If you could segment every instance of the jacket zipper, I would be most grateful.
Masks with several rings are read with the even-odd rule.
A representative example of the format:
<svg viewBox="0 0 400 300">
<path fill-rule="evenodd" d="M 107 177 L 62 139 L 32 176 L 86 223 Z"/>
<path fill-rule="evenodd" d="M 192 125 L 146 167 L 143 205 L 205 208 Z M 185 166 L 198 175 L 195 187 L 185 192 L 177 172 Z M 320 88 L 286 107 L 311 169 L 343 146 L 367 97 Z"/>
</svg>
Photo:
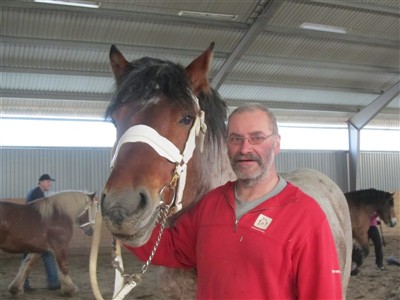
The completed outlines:
<svg viewBox="0 0 400 300">
<path fill-rule="evenodd" d="M 238 222 L 239 224 L 239 219 L 236 219 L 234 225 L 234 232 L 237 232 Z"/>
</svg>

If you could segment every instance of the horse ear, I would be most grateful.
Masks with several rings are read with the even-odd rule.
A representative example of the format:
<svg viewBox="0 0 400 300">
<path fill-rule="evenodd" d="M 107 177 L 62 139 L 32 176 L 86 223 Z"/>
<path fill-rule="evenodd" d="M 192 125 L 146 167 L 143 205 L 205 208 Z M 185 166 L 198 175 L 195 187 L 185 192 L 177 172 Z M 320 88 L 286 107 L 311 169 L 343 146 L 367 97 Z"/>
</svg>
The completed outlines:
<svg viewBox="0 0 400 300">
<path fill-rule="evenodd" d="M 112 69 L 114 76 L 118 83 L 121 78 L 126 72 L 129 68 L 129 63 L 115 45 L 111 45 L 109 57 Z"/>
<path fill-rule="evenodd" d="M 211 63 L 213 55 L 213 49 L 215 44 L 216 43 L 212 42 L 206 51 L 205 51 L 188 65 L 186 69 L 192 84 L 192 89 L 195 95 L 198 95 L 202 91 L 209 92 L 210 88 L 208 80 L 208 73 Z"/>
</svg>

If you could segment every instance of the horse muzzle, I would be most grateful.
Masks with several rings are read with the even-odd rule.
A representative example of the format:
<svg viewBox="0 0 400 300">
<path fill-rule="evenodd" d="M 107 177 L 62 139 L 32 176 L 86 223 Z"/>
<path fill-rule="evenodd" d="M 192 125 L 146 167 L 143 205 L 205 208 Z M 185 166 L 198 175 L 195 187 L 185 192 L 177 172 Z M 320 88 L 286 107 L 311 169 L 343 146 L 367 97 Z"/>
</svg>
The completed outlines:
<svg viewBox="0 0 400 300">
<path fill-rule="evenodd" d="M 159 200 L 152 200 L 148 193 L 143 189 L 138 190 L 133 190 L 115 193 L 110 191 L 106 194 L 104 193 L 101 198 L 101 212 L 103 217 L 103 221 L 105 225 L 110 231 L 113 236 L 125 243 L 135 246 L 139 246 L 145 243 L 149 238 L 157 220 L 159 211 Z"/>
<path fill-rule="evenodd" d="M 397 218 L 391 218 L 389 224 L 388 223 L 389 227 L 395 227 L 397 224 Z"/>
</svg>

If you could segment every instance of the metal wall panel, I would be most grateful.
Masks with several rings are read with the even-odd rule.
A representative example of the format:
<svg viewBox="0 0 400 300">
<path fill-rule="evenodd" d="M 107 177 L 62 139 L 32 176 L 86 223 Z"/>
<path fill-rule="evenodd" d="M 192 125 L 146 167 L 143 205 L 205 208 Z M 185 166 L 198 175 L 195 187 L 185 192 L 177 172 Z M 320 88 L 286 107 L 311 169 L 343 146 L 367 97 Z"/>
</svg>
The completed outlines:
<svg viewBox="0 0 400 300">
<path fill-rule="evenodd" d="M 400 152 L 361 152 L 360 169 L 360 189 L 374 188 L 390 192 L 400 191 Z"/>
<path fill-rule="evenodd" d="M 99 193 L 108 176 L 111 149 L 99 148 L 28 148 L 21 149 L 14 148 L 2 148 L 0 156 L 1 158 L 1 189 L 0 198 L 24 198 L 29 191 L 36 186 L 40 175 L 46 173 L 50 174 L 57 181 L 53 183 L 52 192 L 57 192 L 63 190 L 72 190 L 95 191 Z"/>
<path fill-rule="evenodd" d="M 38 178 L 42 173 L 48 173 L 56 179 L 53 185 L 53 192 L 64 190 L 83 190 L 100 192 L 108 175 L 111 149 L 104 148 L 3 148 L 0 151 L 1 170 L 0 187 L 0 198 L 24 198 L 30 189 L 36 186 Z M 348 191 L 348 153 L 344 151 L 295 151 L 283 150 L 277 157 L 277 166 L 278 172 L 286 172 L 299 168 L 309 168 L 319 170 L 336 182 L 343 191 Z M 361 157 L 361 188 L 375 188 L 388 191 L 400 191 L 400 185 L 400 152 L 362 152 Z"/>
<path fill-rule="evenodd" d="M 281 151 L 277 158 L 277 171 L 283 173 L 300 168 L 309 168 L 317 170 L 323 173 L 332 179 L 344 192 L 348 190 L 348 180 L 347 157 L 347 151 L 291 151 L 285 150 L 287 151 Z"/>
</svg>

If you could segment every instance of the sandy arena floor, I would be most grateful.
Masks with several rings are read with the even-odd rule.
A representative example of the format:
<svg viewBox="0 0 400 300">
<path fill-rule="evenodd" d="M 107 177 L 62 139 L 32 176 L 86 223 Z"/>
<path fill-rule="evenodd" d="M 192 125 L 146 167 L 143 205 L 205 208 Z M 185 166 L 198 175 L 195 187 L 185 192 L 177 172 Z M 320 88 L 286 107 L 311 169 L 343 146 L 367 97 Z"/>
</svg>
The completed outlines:
<svg viewBox="0 0 400 300">
<path fill-rule="evenodd" d="M 80 287 L 80 293 L 73 297 L 69 298 L 61 296 L 59 291 L 50 291 L 45 288 L 46 286 L 43 264 L 40 261 L 35 267 L 31 274 L 30 278 L 32 286 L 36 288 L 34 292 L 21 295 L 17 297 L 12 297 L 7 290 L 8 285 L 17 271 L 20 263 L 19 256 L 11 255 L 0 252 L 1 275 L 0 280 L 1 285 L 0 300 L 10 299 L 31 300 L 56 300 L 60 299 L 83 300 L 87 300 L 94 299 L 90 284 L 89 273 L 89 249 L 84 249 L 81 254 L 72 256 L 70 267 L 71 276 L 76 285 Z M 361 272 L 356 276 L 351 277 L 347 294 L 347 299 L 351 300 L 355 299 L 388 300 L 400 300 L 400 267 L 392 265 L 385 265 L 386 270 L 382 271 L 376 270 L 374 263 L 374 253 L 371 246 L 371 253 L 360 268 Z M 99 256 L 98 265 L 98 277 L 99 283 L 104 299 L 111 299 L 114 276 L 114 272 L 111 266 L 111 254 L 103 253 Z M 154 267 L 150 266 L 140 285 L 129 294 L 125 299 L 146 299 L 151 300 L 156 299 L 153 294 L 156 288 L 152 282 L 155 271 Z M 386 246 L 384 250 L 385 259 L 392 254 L 400 260 L 400 236 L 385 236 Z M 130 254 L 124 254 L 125 270 L 130 273 L 135 273 L 141 271 L 141 264 L 136 261 Z"/>
</svg>

